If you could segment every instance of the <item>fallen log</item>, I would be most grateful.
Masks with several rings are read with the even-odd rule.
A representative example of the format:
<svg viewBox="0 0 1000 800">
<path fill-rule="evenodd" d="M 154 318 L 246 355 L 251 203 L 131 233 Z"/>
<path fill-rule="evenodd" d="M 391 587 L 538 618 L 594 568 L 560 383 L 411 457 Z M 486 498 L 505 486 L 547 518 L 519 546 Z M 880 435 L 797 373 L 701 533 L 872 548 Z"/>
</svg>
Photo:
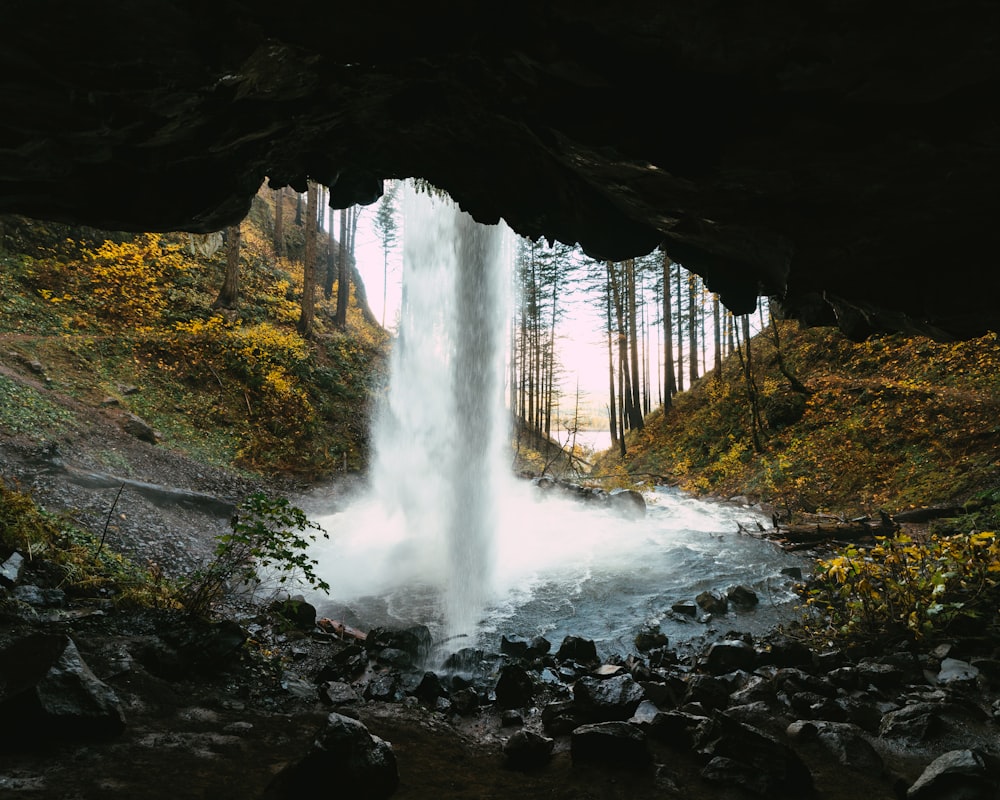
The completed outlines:
<svg viewBox="0 0 1000 800">
<path fill-rule="evenodd" d="M 879 520 L 865 519 L 828 523 L 814 523 L 787 525 L 775 530 L 776 535 L 791 543 L 815 543 L 836 539 L 851 541 L 883 535 L 890 535 L 898 530 L 899 526 L 887 516 Z"/>
</svg>

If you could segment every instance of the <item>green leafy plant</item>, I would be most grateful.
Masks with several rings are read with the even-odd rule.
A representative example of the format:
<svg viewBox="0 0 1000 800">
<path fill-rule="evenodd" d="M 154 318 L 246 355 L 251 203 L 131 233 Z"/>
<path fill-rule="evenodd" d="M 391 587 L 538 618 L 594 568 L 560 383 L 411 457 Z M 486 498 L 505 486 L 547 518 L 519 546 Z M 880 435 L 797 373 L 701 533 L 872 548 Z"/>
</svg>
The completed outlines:
<svg viewBox="0 0 1000 800">
<path fill-rule="evenodd" d="M 929 638 L 946 631 L 951 624 L 963 619 L 976 619 L 994 614 L 1000 594 L 1000 539 L 991 531 L 943 537 L 933 536 L 919 542 L 905 534 L 877 538 L 877 544 L 869 550 L 850 545 L 834 556 L 818 562 L 813 580 L 802 589 L 808 607 L 814 612 L 806 626 L 808 632 L 823 638 L 871 639 L 878 637 L 906 634 L 918 639 Z"/>
<path fill-rule="evenodd" d="M 243 585 L 253 593 L 259 589 L 274 591 L 289 583 L 306 585 L 318 591 L 328 592 L 330 587 L 314 570 L 318 562 L 309 556 L 308 549 L 319 534 L 328 539 L 328 534 L 299 508 L 293 505 L 285 498 L 272 498 L 262 493 L 255 493 L 243 501 L 233 518 L 230 532 L 219 537 L 214 557 L 204 568 L 195 572 L 182 587 L 182 603 L 190 614 L 205 616 L 237 585 Z"/>
</svg>

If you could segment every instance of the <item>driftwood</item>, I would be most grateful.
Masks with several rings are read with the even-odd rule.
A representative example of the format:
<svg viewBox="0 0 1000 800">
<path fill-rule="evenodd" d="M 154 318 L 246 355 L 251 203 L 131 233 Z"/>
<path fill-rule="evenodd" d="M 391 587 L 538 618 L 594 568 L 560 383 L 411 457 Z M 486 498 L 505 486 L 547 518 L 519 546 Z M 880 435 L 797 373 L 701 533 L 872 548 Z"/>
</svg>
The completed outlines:
<svg viewBox="0 0 1000 800">
<path fill-rule="evenodd" d="M 882 513 L 878 519 L 868 517 L 846 520 L 827 517 L 819 518 L 814 522 L 791 524 L 782 524 L 775 518 L 775 528 L 765 530 L 758 524 L 758 532 L 739 525 L 740 532 L 777 542 L 784 550 L 793 551 L 807 549 L 818 544 L 835 542 L 851 542 L 895 533 L 900 527 L 888 514 Z"/>
</svg>

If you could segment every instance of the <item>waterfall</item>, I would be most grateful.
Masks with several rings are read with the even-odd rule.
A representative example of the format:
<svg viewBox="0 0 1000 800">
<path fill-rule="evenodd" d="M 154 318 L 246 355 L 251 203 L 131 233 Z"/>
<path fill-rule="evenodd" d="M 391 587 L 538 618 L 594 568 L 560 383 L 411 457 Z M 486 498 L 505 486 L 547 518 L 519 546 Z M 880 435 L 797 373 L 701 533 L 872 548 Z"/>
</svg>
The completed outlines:
<svg viewBox="0 0 1000 800">
<path fill-rule="evenodd" d="M 506 429 L 503 402 L 503 386 L 508 275 L 502 263 L 502 227 L 480 225 L 449 200 L 408 189 L 404 201 L 404 289 L 398 340 L 392 355 L 389 395 L 376 421 L 372 487 L 375 501 L 400 525 L 401 558 L 441 560 L 443 564 L 431 565 L 421 580 L 439 577 L 444 634 L 449 637 L 473 632 L 490 595 L 497 519 L 496 489 L 504 479 L 502 447 Z"/>
</svg>

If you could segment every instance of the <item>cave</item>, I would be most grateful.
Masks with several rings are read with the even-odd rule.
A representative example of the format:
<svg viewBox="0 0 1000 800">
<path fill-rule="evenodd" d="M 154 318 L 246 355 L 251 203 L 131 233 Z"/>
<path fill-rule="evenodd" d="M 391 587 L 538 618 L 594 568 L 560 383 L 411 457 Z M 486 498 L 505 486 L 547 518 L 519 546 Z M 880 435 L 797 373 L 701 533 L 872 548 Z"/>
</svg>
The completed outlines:
<svg viewBox="0 0 1000 800">
<path fill-rule="evenodd" d="M 497 5 L 387 2 L 375 4 L 94 0 L 88 3 L 8 2 L 0 53 L 0 211 L 109 229 L 216 231 L 243 218 L 260 183 L 305 190 L 307 178 L 329 186 L 333 207 L 375 201 L 385 179 L 420 177 L 442 188 L 481 223 L 503 219 L 520 235 L 578 244 L 595 259 L 621 260 L 659 248 L 700 275 L 732 311 L 745 314 L 762 294 L 806 325 L 836 325 L 854 339 L 886 330 L 964 339 L 1000 329 L 993 201 L 1000 178 L 1000 109 L 998 103 L 1000 4 L 970 0 L 872 4 L 853 0 L 817 0 L 813 3 L 649 0 L 615 4 L 558 0 Z"/>
</svg>

